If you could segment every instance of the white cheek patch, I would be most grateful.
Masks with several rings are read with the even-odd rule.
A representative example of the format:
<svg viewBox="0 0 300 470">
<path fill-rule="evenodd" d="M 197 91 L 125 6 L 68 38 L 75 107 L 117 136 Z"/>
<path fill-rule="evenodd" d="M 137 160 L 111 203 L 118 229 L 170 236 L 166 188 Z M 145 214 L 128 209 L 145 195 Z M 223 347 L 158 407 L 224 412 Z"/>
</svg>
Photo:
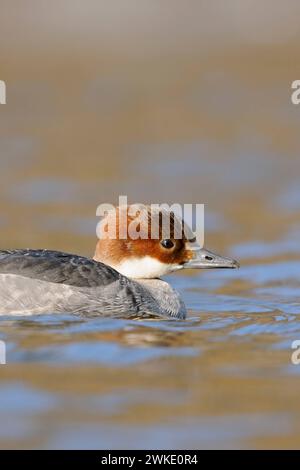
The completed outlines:
<svg viewBox="0 0 300 470">
<path fill-rule="evenodd" d="M 127 277 L 134 278 L 148 279 L 155 278 L 165 275 L 173 271 L 181 268 L 182 266 L 174 264 L 167 264 L 160 261 L 150 256 L 146 256 L 142 258 L 135 258 L 126 260 L 119 264 L 113 266 L 116 270 Z"/>
</svg>

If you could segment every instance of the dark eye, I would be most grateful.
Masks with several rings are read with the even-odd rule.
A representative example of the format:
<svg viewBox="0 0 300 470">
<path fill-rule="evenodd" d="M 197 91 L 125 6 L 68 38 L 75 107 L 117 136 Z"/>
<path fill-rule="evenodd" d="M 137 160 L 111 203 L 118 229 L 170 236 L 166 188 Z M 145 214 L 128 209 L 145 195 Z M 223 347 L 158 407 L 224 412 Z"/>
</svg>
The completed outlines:
<svg viewBox="0 0 300 470">
<path fill-rule="evenodd" d="M 160 242 L 163 247 L 167 249 L 169 249 L 173 248 L 174 244 L 172 240 L 168 239 L 165 239 Z"/>
</svg>

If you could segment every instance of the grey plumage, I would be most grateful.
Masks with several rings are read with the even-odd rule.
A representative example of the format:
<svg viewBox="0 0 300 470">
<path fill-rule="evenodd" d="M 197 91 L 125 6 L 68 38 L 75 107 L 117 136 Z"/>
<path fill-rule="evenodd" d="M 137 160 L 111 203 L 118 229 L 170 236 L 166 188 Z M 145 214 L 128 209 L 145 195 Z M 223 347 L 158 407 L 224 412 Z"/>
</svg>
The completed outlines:
<svg viewBox="0 0 300 470">
<path fill-rule="evenodd" d="M 18 250 L 0 250 L 0 273 L 21 275 L 25 277 L 36 278 L 46 281 L 70 285 L 78 287 L 86 287 L 105 286 L 123 277 L 115 270 L 109 266 L 81 256 L 49 250 L 26 250 L 20 249 Z"/>
<path fill-rule="evenodd" d="M 138 282 L 127 278 L 106 264 L 76 255 L 47 250 L 0 250 L 0 314 L 22 314 L 26 313 L 65 312 L 110 315 L 128 315 L 141 316 L 151 314 L 181 318 L 185 318 L 185 307 L 178 294 L 165 281 L 153 280 Z"/>
</svg>

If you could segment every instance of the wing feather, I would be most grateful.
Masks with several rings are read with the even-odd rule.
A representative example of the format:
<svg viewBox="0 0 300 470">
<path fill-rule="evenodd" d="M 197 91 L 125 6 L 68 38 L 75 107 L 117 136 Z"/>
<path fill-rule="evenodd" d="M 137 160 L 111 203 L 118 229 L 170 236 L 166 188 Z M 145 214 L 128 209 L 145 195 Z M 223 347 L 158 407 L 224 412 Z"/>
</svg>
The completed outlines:
<svg viewBox="0 0 300 470">
<path fill-rule="evenodd" d="M 43 280 L 49 282 L 59 283 L 79 287 L 91 287 L 106 286 L 116 281 L 120 281 L 123 276 L 111 267 L 88 258 L 77 255 L 48 250 L 43 250 L 19 249 L 17 250 L 0 250 L 0 273 L 20 275 L 26 277 Z"/>
</svg>

